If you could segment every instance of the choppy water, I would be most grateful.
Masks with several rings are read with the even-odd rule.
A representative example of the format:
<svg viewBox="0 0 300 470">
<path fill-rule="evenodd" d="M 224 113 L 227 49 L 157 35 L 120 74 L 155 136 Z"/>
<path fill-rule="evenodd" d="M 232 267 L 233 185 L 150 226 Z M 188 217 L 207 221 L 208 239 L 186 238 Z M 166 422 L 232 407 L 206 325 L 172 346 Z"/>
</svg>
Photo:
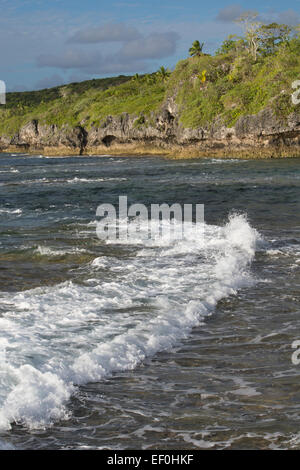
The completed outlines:
<svg viewBox="0 0 300 470">
<path fill-rule="evenodd" d="M 2 154 L 0 160 L 0 447 L 5 448 L 30 449 L 104 449 L 300 448 L 300 367 L 291 362 L 292 342 L 300 339 L 300 159 L 256 161 L 206 159 L 173 161 L 158 157 L 84 157 L 52 158 L 37 156 Z M 140 237 L 133 243 L 105 243 L 97 238 L 95 228 L 96 207 L 103 202 L 117 205 L 119 195 L 127 195 L 129 203 L 205 204 L 205 238 L 197 238 L 191 229 L 184 240 L 147 243 Z"/>
</svg>

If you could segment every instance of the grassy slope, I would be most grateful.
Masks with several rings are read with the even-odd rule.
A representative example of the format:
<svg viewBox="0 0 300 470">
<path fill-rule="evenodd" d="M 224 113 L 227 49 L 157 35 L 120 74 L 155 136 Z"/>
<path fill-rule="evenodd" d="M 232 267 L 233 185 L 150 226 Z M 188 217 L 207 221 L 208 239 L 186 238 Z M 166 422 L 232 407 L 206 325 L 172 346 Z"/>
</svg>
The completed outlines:
<svg viewBox="0 0 300 470">
<path fill-rule="evenodd" d="M 62 125 L 67 124 L 74 126 L 84 122 L 85 126 L 100 125 L 102 120 L 108 115 L 117 115 L 123 112 L 138 114 L 142 112 L 147 115 L 162 103 L 166 91 L 164 81 L 157 79 L 148 79 L 144 76 L 135 81 L 130 77 L 114 77 L 116 78 L 94 80 L 36 92 L 12 93 L 7 94 L 7 105 L 0 108 L 0 134 L 12 136 L 23 125 L 33 119 L 37 119 L 44 123 Z"/>
<path fill-rule="evenodd" d="M 271 102 L 274 110 L 277 115 L 284 118 L 293 111 L 300 110 L 299 104 L 296 108 L 292 103 L 291 98 L 292 90 L 291 85 L 293 81 L 300 78 L 300 41 L 292 41 L 289 48 L 285 47 L 279 48 L 276 54 L 261 58 L 255 63 L 248 57 L 242 57 L 236 58 L 230 55 L 205 56 L 179 62 L 169 82 L 169 92 L 177 89 L 177 101 L 179 105 L 180 119 L 185 127 L 197 127 L 213 121 L 216 116 L 220 116 L 228 126 L 233 125 L 241 115 L 254 114 L 265 108 Z M 202 71 L 206 71 L 206 81 L 201 83 Z"/>
<path fill-rule="evenodd" d="M 0 135 L 13 135 L 21 126 L 33 119 L 38 119 L 42 122 L 59 125 L 68 124 L 73 126 L 82 123 L 88 128 L 92 125 L 101 125 L 101 121 L 108 115 L 117 115 L 126 112 L 137 115 L 143 114 L 149 117 L 152 111 L 157 111 L 167 96 L 176 96 L 181 122 L 184 127 L 197 127 L 210 123 L 218 116 L 229 126 L 234 124 L 239 117 L 243 115 L 256 113 L 271 103 L 276 114 L 283 118 L 293 111 L 300 111 L 300 105 L 293 106 L 291 100 L 292 82 L 300 77 L 300 41 L 292 40 L 289 46 L 281 46 L 274 55 L 261 58 L 254 64 L 249 57 L 236 57 L 231 54 L 211 56 L 205 55 L 180 61 L 167 82 L 155 75 L 147 75 L 134 80 L 130 77 L 121 76 L 108 79 L 99 79 L 35 92 L 11 93 L 7 95 L 7 106 L 0 106 Z M 205 83 L 201 79 L 204 72 L 206 77 Z M 143 125 L 143 119 L 141 119 L 139 125 Z"/>
</svg>

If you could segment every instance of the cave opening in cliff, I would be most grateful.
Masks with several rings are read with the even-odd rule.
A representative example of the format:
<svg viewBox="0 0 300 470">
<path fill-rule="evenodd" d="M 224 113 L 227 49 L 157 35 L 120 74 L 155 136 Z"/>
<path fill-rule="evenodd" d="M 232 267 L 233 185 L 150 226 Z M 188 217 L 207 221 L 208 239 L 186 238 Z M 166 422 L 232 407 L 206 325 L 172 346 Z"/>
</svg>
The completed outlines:
<svg viewBox="0 0 300 470">
<path fill-rule="evenodd" d="M 116 137 L 112 135 L 109 135 L 105 136 L 102 140 L 103 144 L 107 146 L 108 148 L 116 138 Z"/>
</svg>

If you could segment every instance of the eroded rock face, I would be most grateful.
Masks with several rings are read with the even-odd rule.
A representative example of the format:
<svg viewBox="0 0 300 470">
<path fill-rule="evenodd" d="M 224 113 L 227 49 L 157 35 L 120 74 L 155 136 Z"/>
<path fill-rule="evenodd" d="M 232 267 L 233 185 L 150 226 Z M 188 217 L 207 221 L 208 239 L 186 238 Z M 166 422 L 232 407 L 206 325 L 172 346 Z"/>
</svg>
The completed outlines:
<svg viewBox="0 0 300 470">
<path fill-rule="evenodd" d="M 237 139 L 241 142 L 251 142 L 255 145 L 260 145 L 264 146 L 271 145 L 299 146 L 300 138 L 300 114 L 292 113 L 285 122 L 278 120 L 270 108 L 266 108 L 255 115 L 241 117 L 237 122 L 234 128 Z"/>
<path fill-rule="evenodd" d="M 185 146 L 190 145 L 199 145 L 199 149 L 214 148 L 263 148 L 269 146 L 283 146 L 299 148 L 300 144 L 300 114 L 292 113 L 285 122 L 280 121 L 274 114 L 271 108 L 267 108 L 255 115 L 242 116 L 232 128 L 225 127 L 220 119 L 216 119 L 212 124 L 202 128 L 183 128 L 178 119 L 178 109 L 174 98 L 169 98 L 162 107 L 160 112 L 147 117 L 142 115 L 137 116 L 124 113 L 119 116 L 107 116 L 98 127 L 94 126 L 88 129 L 82 126 L 72 127 L 68 125 L 61 126 L 42 124 L 35 119 L 28 123 L 11 139 L 4 136 L 0 137 L 0 147 L 4 148 L 10 145 L 32 149 L 42 150 L 47 147 L 61 147 L 83 154 L 86 148 L 91 149 L 102 146 L 106 148 L 124 144 L 152 144 L 156 146 L 167 148 L 173 145 Z"/>
<path fill-rule="evenodd" d="M 0 136 L 0 149 L 4 149 L 6 148 L 10 145 L 11 141 L 11 139 L 9 137 L 5 136 Z"/>
<path fill-rule="evenodd" d="M 73 128 L 69 126 L 64 126 L 60 128 L 55 125 L 40 124 L 37 120 L 33 120 L 21 128 L 19 132 L 10 140 L 9 144 L 19 147 L 24 147 L 33 149 L 42 149 L 46 147 L 58 147 L 62 146 L 67 148 L 78 149 L 79 153 L 82 153 L 87 143 L 87 132 L 83 127 L 77 126 Z"/>
</svg>

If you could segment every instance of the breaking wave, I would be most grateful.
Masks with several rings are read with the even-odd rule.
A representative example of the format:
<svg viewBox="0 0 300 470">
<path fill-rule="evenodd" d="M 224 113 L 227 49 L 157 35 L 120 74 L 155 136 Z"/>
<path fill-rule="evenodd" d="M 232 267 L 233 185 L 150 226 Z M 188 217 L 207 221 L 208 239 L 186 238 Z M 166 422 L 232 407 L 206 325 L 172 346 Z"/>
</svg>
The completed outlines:
<svg viewBox="0 0 300 470">
<path fill-rule="evenodd" d="M 145 359 L 163 350 L 168 350 L 190 334 L 192 328 L 204 322 L 206 317 L 211 314 L 220 299 L 236 293 L 238 289 L 251 284 L 253 280 L 249 267 L 255 255 L 256 243 L 260 236 L 243 215 L 232 215 L 225 226 L 204 225 L 204 237 L 195 238 L 195 231 L 187 232 L 184 239 L 161 244 L 146 245 L 142 238 L 137 245 L 136 250 L 129 258 L 98 257 L 86 266 L 88 280 L 80 284 L 70 281 L 51 287 L 42 287 L 15 294 L 2 293 L 3 311 L 0 321 L 2 336 L 0 343 L 0 425 L 1 430 L 9 429 L 14 421 L 31 429 L 47 427 L 55 421 L 69 418 L 68 401 L 78 385 L 94 381 L 99 381 L 115 372 L 133 369 Z M 105 276 L 99 274 L 101 270 L 105 272 Z"/>
</svg>

